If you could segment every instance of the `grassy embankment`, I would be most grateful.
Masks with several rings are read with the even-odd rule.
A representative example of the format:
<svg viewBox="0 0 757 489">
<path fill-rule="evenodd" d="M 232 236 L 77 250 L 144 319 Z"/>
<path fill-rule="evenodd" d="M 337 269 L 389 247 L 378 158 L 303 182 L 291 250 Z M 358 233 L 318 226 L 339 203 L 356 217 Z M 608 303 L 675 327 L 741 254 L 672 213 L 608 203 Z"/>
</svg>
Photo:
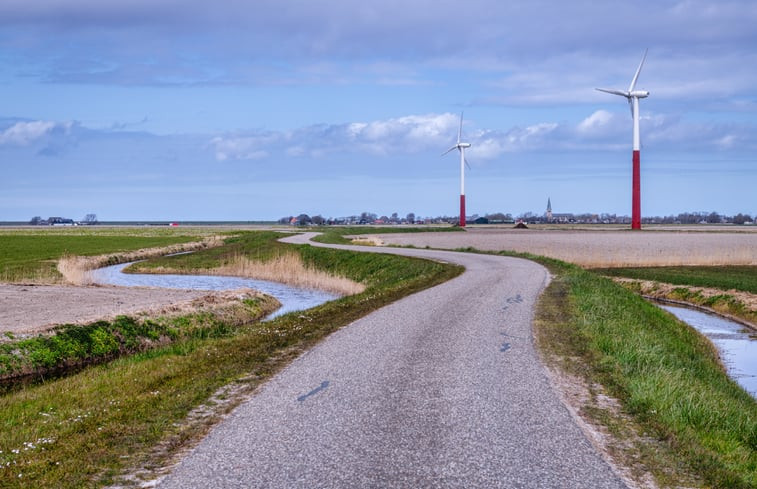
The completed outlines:
<svg viewBox="0 0 757 489">
<path fill-rule="evenodd" d="M 197 437 L 222 413 L 229 410 L 264 379 L 331 332 L 371 311 L 411 293 L 444 281 L 460 273 L 459 267 L 410 258 L 286 245 L 276 242 L 277 233 L 245 233 L 229 239 L 228 246 L 160 260 L 165 268 L 167 259 L 175 269 L 205 268 L 220 261 L 224 255 L 242 254 L 259 260 L 295 251 L 306 264 L 366 284 L 365 291 L 306 311 L 285 315 L 269 322 L 244 325 L 224 338 L 195 338 L 86 369 L 74 375 L 12 392 L 0 397 L 0 479 L 5 487 L 78 487 L 110 484 L 126 469 L 162 461 L 161 457 Z M 188 414 L 203 406 L 210 414 L 187 421 Z M 223 387 L 222 395 L 213 397 Z"/>
<path fill-rule="evenodd" d="M 618 277 L 634 280 L 623 284 L 630 289 L 652 297 L 686 302 L 707 308 L 743 319 L 752 324 L 757 326 L 757 266 L 719 266 L 715 267 L 699 266 L 672 267 L 612 268 L 593 270 L 597 273 L 613 277 Z"/>
<path fill-rule="evenodd" d="M 590 391 L 589 400 L 582 410 L 582 415 L 603 426 L 623 441 L 609 448 L 628 465 L 641 464 L 651 470 L 663 486 L 757 488 L 757 402 L 727 376 L 711 343 L 692 329 L 625 288 L 590 271 L 551 260 L 541 260 L 557 275 L 543 296 L 537 315 L 537 335 L 538 343 L 548 362 L 584 380 Z M 622 407 L 619 411 L 603 405 L 600 399 L 603 393 L 618 399 Z"/>
<path fill-rule="evenodd" d="M 351 226 L 349 227 L 324 227 L 312 228 L 308 230 L 323 233 L 314 239 L 316 241 L 331 244 L 353 244 L 352 240 L 343 236 L 382 234 L 401 233 L 449 232 L 463 232 L 464 229 L 456 226 L 436 227 L 383 227 L 361 226 Z"/>
</svg>

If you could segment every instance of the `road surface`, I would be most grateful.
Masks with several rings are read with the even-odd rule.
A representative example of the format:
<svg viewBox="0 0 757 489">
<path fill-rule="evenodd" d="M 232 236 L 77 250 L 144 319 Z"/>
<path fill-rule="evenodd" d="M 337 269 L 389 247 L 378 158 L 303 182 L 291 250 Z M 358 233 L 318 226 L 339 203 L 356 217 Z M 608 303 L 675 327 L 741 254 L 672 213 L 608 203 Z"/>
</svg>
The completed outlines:
<svg viewBox="0 0 757 489">
<path fill-rule="evenodd" d="M 627 487 L 587 440 L 551 388 L 546 372 L 534 349 L 531 330 L 534 303 L 550 278 L 546 270 L 536 263 L 514 258 L 427 250 L 370 248 L 356 249 L 426 257 L 464 265 L 467 271 L 453 280 L 391 304 L 340 330 L 290 364 L 222 422 L 159 483 L 162 489 L 196 487 L 231 488 L 355 488 L 359 487 L 446 488 L 620 488 Z"/>
</svg>

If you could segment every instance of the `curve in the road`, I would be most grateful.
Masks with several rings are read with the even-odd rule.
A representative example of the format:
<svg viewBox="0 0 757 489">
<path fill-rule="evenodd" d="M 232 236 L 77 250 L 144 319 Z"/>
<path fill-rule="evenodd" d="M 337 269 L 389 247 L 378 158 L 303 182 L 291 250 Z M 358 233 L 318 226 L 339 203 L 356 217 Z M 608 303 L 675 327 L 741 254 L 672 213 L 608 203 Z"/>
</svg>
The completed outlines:
<svg viewBox="0 0 757 489">
<path fill-rule="evenodd" d="M 553 390 L 533 345 L 531 326 L 535 301 L 549 280 L 548 272 L 536 263 L 516 258 L 440 251 L 348 246 L 352 250 L 410 255 L 460 264 L 467 270 L 455 279 L 403 299 L 374 312 L 335 333 L 280 372 L 209 434 L 160 484 L 162 489 L 194 487 L 234 488 L 271 487 L 287 488 L 340 487 L 622 488 L 624 483 L 591 445 Z M 306 242 L 309 235 L 288 238 L 289 242 Z"/>
</svg>

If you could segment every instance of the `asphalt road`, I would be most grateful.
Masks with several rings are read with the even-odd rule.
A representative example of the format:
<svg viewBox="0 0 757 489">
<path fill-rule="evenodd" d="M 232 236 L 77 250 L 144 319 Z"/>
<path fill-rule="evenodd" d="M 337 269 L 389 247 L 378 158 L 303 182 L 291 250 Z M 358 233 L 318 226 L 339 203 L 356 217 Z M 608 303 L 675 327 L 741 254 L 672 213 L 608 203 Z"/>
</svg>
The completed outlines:
<svg viewBox="0 0 757 489">
<path fill-rule="evenodd" d="M 213 430 L 158 486 L 162 489 L 196 487 L 231 488 L 355 488 L 362 487 L 443 488 L 621 488 L 626 487 L 587 440 L 553 390 L 533 346 L 531 328 L 534 302 L 549 280 L 548 272 L 536 263 L 514 258 L 425 250 L 359 248 L 365 250 L 422 256 L 465 265 L 466 273 L 446 283 L 391 304 L 338 331 L 283 370 Z"/>
</svg>

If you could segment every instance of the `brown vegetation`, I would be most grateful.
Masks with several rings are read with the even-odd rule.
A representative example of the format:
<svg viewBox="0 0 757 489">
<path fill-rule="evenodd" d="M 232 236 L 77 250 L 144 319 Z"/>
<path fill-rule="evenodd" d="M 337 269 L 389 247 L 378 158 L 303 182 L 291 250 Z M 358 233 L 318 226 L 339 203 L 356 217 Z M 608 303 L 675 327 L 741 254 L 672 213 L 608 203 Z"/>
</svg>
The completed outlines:
<svg viewBox="0 0 757 489">
<path fill-rule="evenodd" d="M 278 282 L 301 287 L 322 290 L 344 295 L 351 295 L 359 293 L 365 289 L 364 285 L 343 277 L 334 275 L 304 264 L 299 254 L 288 253 L 266 261 L 257 261 L 241 255 L 236 255 L 219 267 L 201 271 L 205 273 L 215 275 L 236 276 Z"/>
<path fill-rule="evenodd" d="M 463 233 L 445 233 L 383 234 L 378 237 L 387 244 L 392 245 L 454 249 L 470 247 L 486 251 L 510 251 L 528 253 L 554 258 L 591 268 L 608 267 L 704 265 L 757 265 L 757 232 L 679 232 L 657 231 L 652 232 L 608 231 L 577 231 L 482 229 L 470 229 Z"/>
<path fill-rule="evenodd" d="M 162 247 L 144 249 L 135 251 L 93 256 L 78 256 L 67 254 L 58 260 L 57 268 L 63 277 L 65 283 L 76 285 L 90 285 L 94 283 L 90 271 L 104 266 L 140 260 L 163 255 L 199 250 L 222 245 L 224 240 L 216 235 L 197 242 L 178 244 Z"/>
</svg>

